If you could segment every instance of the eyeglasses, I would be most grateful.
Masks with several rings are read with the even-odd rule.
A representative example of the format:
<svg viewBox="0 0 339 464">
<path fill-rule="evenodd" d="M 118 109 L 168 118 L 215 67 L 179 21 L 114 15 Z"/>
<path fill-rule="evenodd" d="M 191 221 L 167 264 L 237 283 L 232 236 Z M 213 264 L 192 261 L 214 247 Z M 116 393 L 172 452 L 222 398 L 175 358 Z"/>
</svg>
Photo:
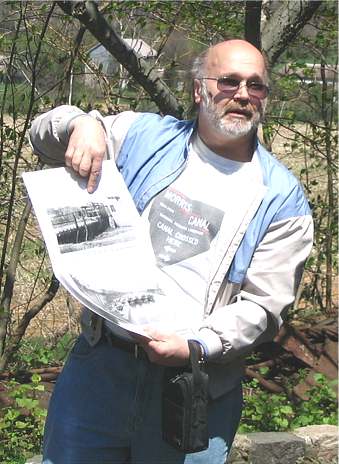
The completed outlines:
<svg viewBox="0 0 339 464">
<path fill-rule="evenodd" d="M 203 80 L 213 80 L 217 81 L 217 87 L 219 91 L 232 97 L 238 90 L 238 89 L 244 85 L 246 86 L 249 96 L 261 99 L 265 99 L 269 93 L 269 87 L 261 83 L 253 81 L 248 81 L 244 84 L 240 85 L 242 81 L 238 79 L 224 76 L 219 78 L 207 77 L 202 77 L 198 79 Z"/>
</svg>

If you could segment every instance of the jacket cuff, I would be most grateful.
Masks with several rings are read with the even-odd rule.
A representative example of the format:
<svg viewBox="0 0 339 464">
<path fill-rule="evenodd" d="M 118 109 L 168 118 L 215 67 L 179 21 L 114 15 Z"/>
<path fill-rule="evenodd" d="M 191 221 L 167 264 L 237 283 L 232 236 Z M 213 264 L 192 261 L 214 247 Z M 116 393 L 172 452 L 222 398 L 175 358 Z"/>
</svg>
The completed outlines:
<svg viewBox="0 0 339 464">
<path fill-rule="evenodd" d="M 62 141 L 66 142 L 69 135 L 68 130 L 70 122 L 76 117 L 80 115 L 85 115 L 86 113 L 74 106 L 66 105 L 62 105 L 62 106 L 55 108 L 52 112 L 51 126 L 53 134 L 57 141 Z"/>
<path fill-rule="evenodd" d="M 68 117 L 64 119 L 66 120 L 61 120 L 59 124 L 59 130 L 65 130 L 65 131 L 68 137 L 70 135 L 69 132 L 70 123 L 76 118 L 80 116 L 88 116 L 88 114 L 83 112 L 78 112 L 68 115 Z"/>
<path fill-rule="evenodd" d="M 203 328 L 198 331 L 197 337 L 193 338 L 198 341 L 202 346 L 204 350 L 207 360 L 217 358 L 221 356 L 223 352 L 223 347 L 219 336 L 215 332 L 207 328 Z"/>
</svg>

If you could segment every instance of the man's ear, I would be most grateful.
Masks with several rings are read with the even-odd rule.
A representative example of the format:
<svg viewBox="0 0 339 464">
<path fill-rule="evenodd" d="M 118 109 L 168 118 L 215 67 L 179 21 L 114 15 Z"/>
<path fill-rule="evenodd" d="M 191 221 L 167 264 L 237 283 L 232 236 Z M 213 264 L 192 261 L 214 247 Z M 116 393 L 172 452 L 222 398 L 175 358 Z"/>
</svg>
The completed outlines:
<svg viewBox="0 0 339 464">
<path fill-rule="evenodd" d="M 195 104 L 200 104 L 202 99 L 201 90 L 201 81 L 197 79 L 194 79 L 193 86 L 193 95 Z"/>
</svg>

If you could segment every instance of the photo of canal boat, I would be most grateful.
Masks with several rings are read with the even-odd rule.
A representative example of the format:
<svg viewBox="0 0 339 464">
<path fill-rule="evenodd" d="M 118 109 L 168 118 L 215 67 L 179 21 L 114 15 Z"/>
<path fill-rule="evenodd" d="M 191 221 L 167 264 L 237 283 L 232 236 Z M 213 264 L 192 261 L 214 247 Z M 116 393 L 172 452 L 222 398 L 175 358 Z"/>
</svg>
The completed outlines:
<svg viewBox="0 0 339 464">
<path fill-rule="evenodd" d="M 131 229 L 127 226 L 119 226 L 115 216 L 116 209 L 115 204 L 120 198 L 112 198 L 112 203 L 107 204 L 92 202 L 85 205 L 74 207 L 51 208 L 47 210 L 50 219 L 54 230 L 61 253 L 65 253 L 83 250 L 94 246 L 103 246 L 122 241 L 122 234 L 124 242 L 129 240 L 128 230 Z"/>
</svg>

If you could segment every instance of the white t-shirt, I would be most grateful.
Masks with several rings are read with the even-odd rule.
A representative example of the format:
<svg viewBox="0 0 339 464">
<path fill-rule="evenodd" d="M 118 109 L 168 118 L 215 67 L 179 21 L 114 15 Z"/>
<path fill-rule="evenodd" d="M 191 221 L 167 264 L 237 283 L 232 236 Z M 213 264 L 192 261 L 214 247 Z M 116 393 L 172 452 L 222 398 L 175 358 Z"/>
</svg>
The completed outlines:
<svg viewBox="0 0 339 464">
<path fill-rule="evenodd" d="M 189 144 L 188 161 L 184 170 L 174 182 L 154 198 L 145 210 L 142 217 L 148 222 L 151 241 L 159 269 L 159 284 L 169 296 L 160 314 L 150 314 L 149 320 L 143 317 L 139 322 L 159 326 L 166 329 L 179 331 L 196 330 L 200 327 L 203 316 L 205 295 L 214 258 L 215 246 L 222 221 L 227 219 L 227 215 L 232 221 L 232 211 L 237 208 L 237 197 L 246 194 L 246 186 L 248 182 L 263 180 L 257 153 L 255 152 L 251 162 L 239 162 L 228 159 L 214 153 L 204 144 L 196 133 Z"/>
</svg>

